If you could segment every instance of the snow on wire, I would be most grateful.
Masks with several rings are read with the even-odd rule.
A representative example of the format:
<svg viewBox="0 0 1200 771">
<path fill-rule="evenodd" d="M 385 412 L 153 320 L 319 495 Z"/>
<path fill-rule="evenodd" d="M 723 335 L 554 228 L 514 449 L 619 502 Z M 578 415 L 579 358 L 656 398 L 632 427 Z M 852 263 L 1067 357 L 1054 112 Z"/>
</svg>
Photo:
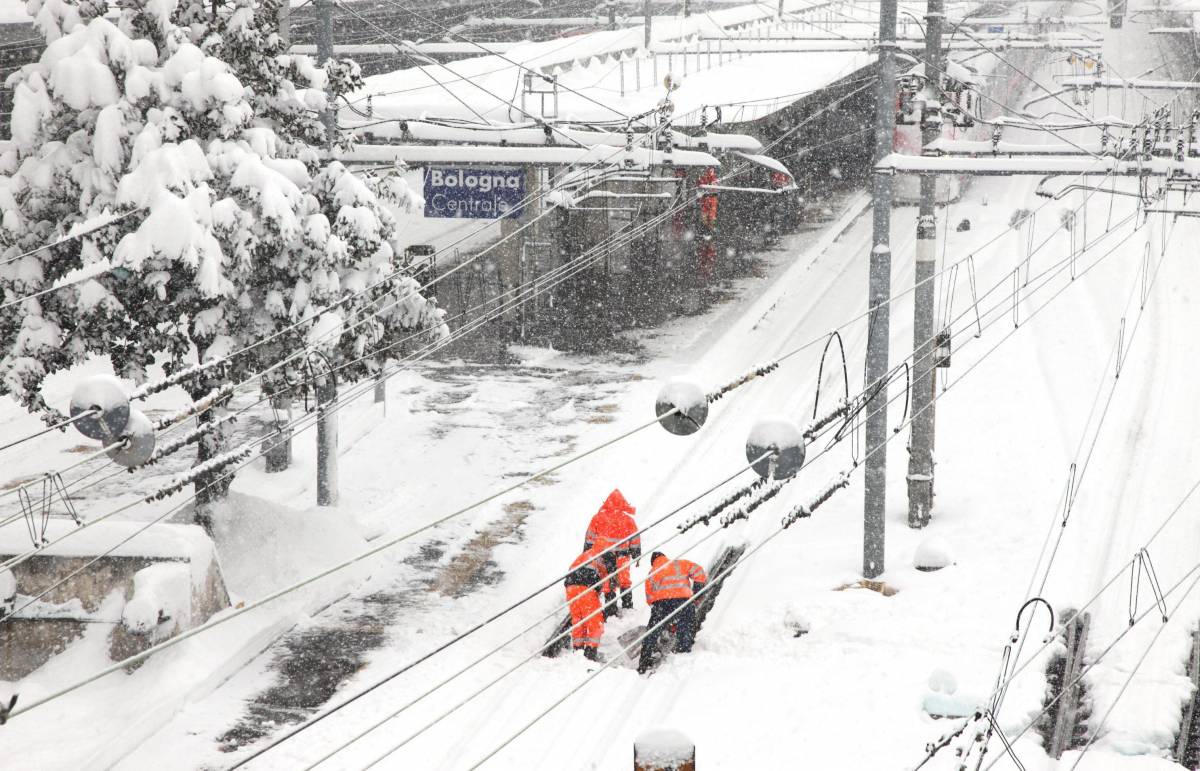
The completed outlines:
<svg viewBox="0 0 1200 771">
<path fill-rule="evenodd" d="M 147 503 L 160 500 L 181 491 L 183 487 L 194 482 L 197 478 L 205 474 L 217 472 L 248 457 L 253 453 L 256 442 L 247 442 L 235 449 L 204 462 L 193 467 L 186 472 L 177 476 L 169 483 L 157 491 L 149 495 L 143 500 Z"/>
</svg>

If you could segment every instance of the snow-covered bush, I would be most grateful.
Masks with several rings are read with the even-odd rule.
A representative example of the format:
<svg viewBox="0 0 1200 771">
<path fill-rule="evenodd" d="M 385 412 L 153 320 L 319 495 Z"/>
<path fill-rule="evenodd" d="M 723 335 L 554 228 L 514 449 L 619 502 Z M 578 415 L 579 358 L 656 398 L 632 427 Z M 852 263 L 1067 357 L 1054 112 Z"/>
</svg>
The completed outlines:
<svg viewBox="0 0 1200 771">
<path fill-rule="evenodd" d="M 417 329 L 445 335 L 441 310 L 417 293 L 416 281 L 402 273 L 397 224 L 376 193 L 375 183 L 321 158 L 326 102 L 362 82 L 354 63 L 334 60 L 319 70 L 308 57 L 289 55 L 276 32 L 277 0 L 236 0 L 221 5 L 215 18 L 195 0 L 126 0 L 112 16 L 104 0 L 29 0 L 28 7 L 49 43 L 39 61 L 14 73 L 13 143 L 0 160 L 0 306 L 64 283 L 63 288 L 0 310 L 0 390 L 55 419 L 39 393 L 44 377 L 96 353 L 110 356 L 117 374 L 141 382 L 156 356 L 170 373 L 200 361 L 219 359 L 299 322 L 298 327 L 183 384 L 196 399 L 222 383 L 237 382 L 304 345 L 317 318 L 334 316 L 336 335 L 322 340 L 322 352 L 336 364 L 369 357 L 339 372 L 339 380 L 355 379 L 379 366 L 370 353 Z M 269 390 L 303 379 L 303 360 L 268 386 Z M 216 435 L 201 443 L 199 463 L 221 451 L 223 437 Z M 16 259 L 25 252 L 114 219 L 85 235 Z M 387 195 L 411 203 L 416 196 L 390 179 Z M 340 305 L 334 304 L 368 287 L 374 288 Z"/>
</svg>

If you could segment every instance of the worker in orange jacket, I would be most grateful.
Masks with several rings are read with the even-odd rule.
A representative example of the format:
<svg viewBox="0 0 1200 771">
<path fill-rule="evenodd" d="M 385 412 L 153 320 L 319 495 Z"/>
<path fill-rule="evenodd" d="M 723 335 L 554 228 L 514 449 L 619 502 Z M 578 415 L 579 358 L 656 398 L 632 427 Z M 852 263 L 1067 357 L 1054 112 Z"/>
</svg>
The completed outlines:
<svg viewBox="0 0 1200 771">
<path fill-rule="evenodd" d="M 653 663 L 661 627 L 669 624 L 674 625 L 677 635 L 676 651 L 685 653 L 691 651 L 696 631 L 696 607 L 692 599 L 707 583 L 707 575 L 701 566 L 684 559 L 670 560 L 662 552 L 654 552 L 651 557 L 651 572 L 645 582 L 646 603 L 652 608 L 646 635 L 643 639 L 638 671 L 643 674 Z"/>
<path fill-rule="evenodd" d="M 616 591 L 621 590 L 621 601 L 624 608 L 632 609 L 631 579 L 629 565 L 631 561 L 641 556 L 641 541 L 634 515 L 637 511 L 625 498 L 619 489 L 614 489 L 590 521 L 585 537 L 584 549 L 596 549 L 602 552 L 609 575 L 615 577 L 610 592 L 606 593 L 605 617 L 617 614 Z"/>
<path fill-rule="evenodd" d="M 564 582 L 566 595 L 570 611 L 572 645 L 574 649 L 582 649 L 586 658 L 593 661 L 598 661 L 598 649 L 604 627 L 604 616 L 602 612 L 601 594 L 608 591 L 608 573 L 598 550 L 589 549 L 578 556 L 571 564 L 571 569 Z"/>
</svg>

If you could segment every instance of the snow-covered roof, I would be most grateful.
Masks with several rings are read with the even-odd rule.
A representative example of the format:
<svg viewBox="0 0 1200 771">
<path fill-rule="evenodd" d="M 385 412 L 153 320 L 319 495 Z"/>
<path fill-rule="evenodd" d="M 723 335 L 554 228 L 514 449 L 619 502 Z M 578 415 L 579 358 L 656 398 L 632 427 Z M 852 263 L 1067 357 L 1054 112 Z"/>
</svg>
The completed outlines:
<svg viewBox="0 0 1200 771">
<path fill-rule="evenodd" d="M 676 126 L 699 125 L 701 108 L 723 106 L 727 123 L 761 118 L 874 63 L 875 56 L 865 44 L 857 50 L 815 53 L 799 59 L 796 54 L 760 54 L 740 56 L 720 52 L 720 41 L 697 41 L 695 37 L 721 37 L 737 43 L 738 24 L 759 23 L 752 33 L 777 25 L 775 4 L 748 4 L 690 17 L 666 16 L 653 18 L 651 48 L 689 38 L 691 55 L 652 55 L 643 45 L 644 30 L 640 28 L 595 32 L 554 40 L 521 44 L 500 55 L 485 55 L 448 63 L 404 69 L 367 78 L 364 89 L 350 96 L 338 119 L 344 124 L 362 121 L 368 111 L 372 120 L 446 118 L 514 123 L 533 117 L 582 122 L 620 121 L 652 111 L 664 97 L 663 77 L 670 72 L 680 87 L 671 94 Z M 557 95 L 549 84 L 536 84 L 548 94 L 525 93 L 525 74 L 530 71 L 557 78 Z M 807 0 L 784 0 L 785 24 L 795 24 L 793 13 L 815 5 Z M 838 12 L 869 19 L 873 12 L 868 8 L 845 5 Z"/>
</svg>

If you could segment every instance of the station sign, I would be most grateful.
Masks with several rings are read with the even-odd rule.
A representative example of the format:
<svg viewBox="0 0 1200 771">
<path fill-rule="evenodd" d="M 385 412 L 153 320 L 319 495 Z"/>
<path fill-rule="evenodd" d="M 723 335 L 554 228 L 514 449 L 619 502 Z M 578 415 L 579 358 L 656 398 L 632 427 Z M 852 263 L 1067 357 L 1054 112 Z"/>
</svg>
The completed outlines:
<svg viewBox="0 0 1200 771">
<path fill-rule="evenodd" d="M 993 24 L 986 26 L 986 33 L 997 34 L 1003 33 L 1005 29 L 1004 25 Z"/>
<path fill-rule="evenodd" d="M 491 219 L 501 217 L 516 218 L 520 216 L 520 204 L 525 196 L 526 171 L 520 167 L 471 168 L 458 166 L 448 167 L 431 166 L 425 169 L 424 181 L 425 218 L 482 218 Z"/>
</svg>

